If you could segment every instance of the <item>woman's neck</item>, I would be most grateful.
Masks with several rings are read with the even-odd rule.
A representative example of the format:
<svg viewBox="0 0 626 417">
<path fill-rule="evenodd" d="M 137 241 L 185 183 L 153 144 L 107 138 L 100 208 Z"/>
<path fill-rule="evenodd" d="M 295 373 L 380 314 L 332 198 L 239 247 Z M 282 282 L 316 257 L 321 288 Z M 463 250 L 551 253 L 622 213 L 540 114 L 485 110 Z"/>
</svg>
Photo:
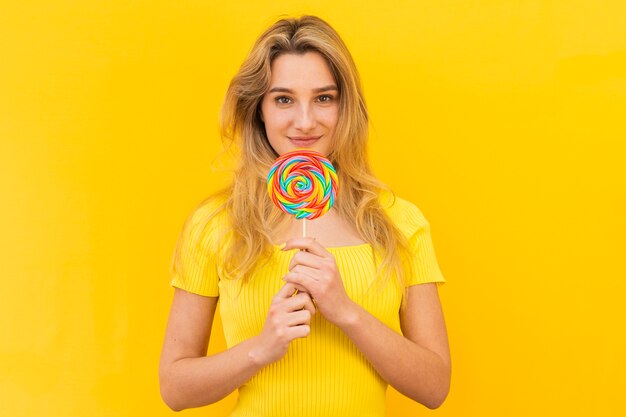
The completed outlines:
<svg viewBox="0 0 626 417">
<path fill-rule="evenodd" d="M 358 234 L 355 227 L 352 223 L 341 218 L 336 210 L 332 209 L 324 215 L 312 220 L 297 220 L 292 216 L 284 214 L 290 218 L 282 223 L 274 238 L 274 244 L 281 244 L 292 238 L 303 236 L 303 227 L 302 222 L 306 221 L 306 236 L 311 237 L 315 237 L 322 245 L 326 247 L 347 246 L 360 244 L 365 242 Z"/>
</svg>

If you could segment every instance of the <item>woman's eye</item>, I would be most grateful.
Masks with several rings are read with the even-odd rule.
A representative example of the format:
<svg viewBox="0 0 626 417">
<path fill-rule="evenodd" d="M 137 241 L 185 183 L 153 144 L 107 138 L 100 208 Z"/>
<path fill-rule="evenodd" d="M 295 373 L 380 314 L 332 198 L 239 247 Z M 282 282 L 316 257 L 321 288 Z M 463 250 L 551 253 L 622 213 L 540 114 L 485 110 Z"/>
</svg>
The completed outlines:
<svg viewBox="0 0 626 417">
<path fill-rule="evenodd" d="M 327 103 L 333 100 L 334 98 L 333 96 L 329 95 L 323 95 L 319 97 L 319 101 L 323 103 Z"/>
<path fill-rule="evenodd" d="M 288 97 L 282 96 L 276 97 L 276 102 L 280 104 L 289 104 L 290 100 Z"/>
</svg>

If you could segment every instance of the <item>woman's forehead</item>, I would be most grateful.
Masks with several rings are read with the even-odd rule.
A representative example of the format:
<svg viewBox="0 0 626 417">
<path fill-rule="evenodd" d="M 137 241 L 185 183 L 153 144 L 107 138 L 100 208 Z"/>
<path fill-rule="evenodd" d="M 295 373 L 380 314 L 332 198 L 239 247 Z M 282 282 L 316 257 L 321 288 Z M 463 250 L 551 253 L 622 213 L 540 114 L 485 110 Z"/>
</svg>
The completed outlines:
<svg viewBox="0 0 626 417">
<path fill-rule="evenodd" d="M 270 89 L 279 88 L 293 90 L 298 89 L 312 90 L 328 89 L 331 85 L 336 87 L 333 74 L 325 58 L 317 52 L 310 51 L 304 54 L 283 54 L 274 59 L 271 70 Z"/>
</svg>

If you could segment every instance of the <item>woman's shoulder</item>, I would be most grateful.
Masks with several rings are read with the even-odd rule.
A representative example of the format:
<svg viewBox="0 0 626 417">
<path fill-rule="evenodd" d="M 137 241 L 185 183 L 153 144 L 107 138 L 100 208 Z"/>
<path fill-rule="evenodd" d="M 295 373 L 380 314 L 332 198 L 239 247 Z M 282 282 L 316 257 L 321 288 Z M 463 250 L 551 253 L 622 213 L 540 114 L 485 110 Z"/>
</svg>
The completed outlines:
<svg viewBox="0 0 626 417">
<path fill-rule="evenodd" d="M 200 222 L 201 223 L 214 218 L 216 221 L 220 221 L 224 219 L 226 213 L 225 208 L 228 197 L 224 192 L 217 192 L 207 197 L 195 206 L 190 213 L 189 218 L 194 223 Z"/>
<path fill-rule="evenodd" d="M 410 201 L 393 194 L 383 194 L 380 199 L 381 205 L 389 217 L 394 223 L 406 236 L 410 236 L 420 229 L 429 227 L 429 223 L 417 205 Z"/>
<path fill-rule="evenodd" d="M 223 235 L 227 221 L 227 217 L 225 208 L 227 200 L 227 195 L 220 193 L 216 193 L 207 197 L 195 206 L 187 216 L 183 229 L 183 234 L 187 240 L 205 245 L 209 242 L 216 240 L 216 237 Z"/>
</svg>

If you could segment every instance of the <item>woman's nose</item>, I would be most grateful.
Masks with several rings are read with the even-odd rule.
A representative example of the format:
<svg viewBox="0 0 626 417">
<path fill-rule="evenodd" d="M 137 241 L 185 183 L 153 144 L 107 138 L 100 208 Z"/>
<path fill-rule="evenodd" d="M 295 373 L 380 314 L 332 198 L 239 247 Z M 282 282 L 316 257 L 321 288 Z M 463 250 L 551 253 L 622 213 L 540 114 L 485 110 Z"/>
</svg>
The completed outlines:
<svg viewBox="0 0 626 417">
<path fill-rule="evenodd" d="M 311 106 L 305 106 L 300 107 L 296 115 L 295 126 L 297 128 L 305 131 L 311 129 L 315 127 L 316 121 L 314 110 Z"/>
</svg>

